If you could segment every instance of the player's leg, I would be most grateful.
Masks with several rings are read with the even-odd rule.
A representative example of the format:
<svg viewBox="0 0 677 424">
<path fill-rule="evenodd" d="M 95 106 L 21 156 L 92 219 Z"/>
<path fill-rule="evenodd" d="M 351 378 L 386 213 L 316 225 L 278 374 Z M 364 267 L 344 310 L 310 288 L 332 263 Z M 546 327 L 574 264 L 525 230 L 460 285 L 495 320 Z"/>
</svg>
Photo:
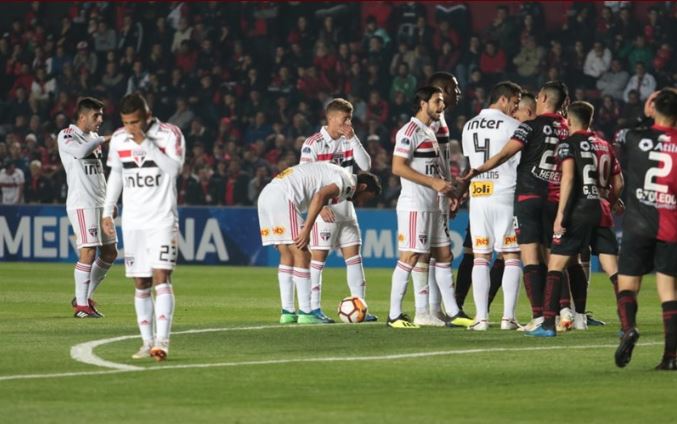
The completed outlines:
<svg viewBox="0 0 677 424">
<path fill-rule="evenodd" d="M 128 230 L 123 227 L 123 231 L 125 262 L 125 273 L 127 278 L 132 278 L 135 286 L 134 305 L 137 324 L 142 340 L 142 346 L 131 358 L 138 359 L 150 357 L 150 351 L 154 344 L 153 330 L 154 314 L 154 305 L 152 297 L 152 269 L 150 263 L 150 257 L 146 253 L 148 238 L 145 231 L 139 230 Z"/>
<path fill-rule="evenodd" d="M 526 291 L 532 310 L 532 320 L 523 328 L 528 331 L 540 326 L 543 320 L 543 304 L 544 292 L 547 270 L 543 257 L 542 246 L 547 229 L 544 222 L 545 208 L 545 201 L 541 199 L 531 199 L 515 202 L 514 207 L 516 234 L 520 249 L 521 259 L 524 265 L 523 272 L 523 278 Z"/>
<path fill-rule="evenodd" d="M 75 266 L 74 273 L 74 290 L 75 294 L 71 304 L 74 310 L 74 317 L 79 318 L 98 318 L 102 317 L 96 311 L 91 308 L 88 296 L 91 277 L 92 265 L 96 257 L 96 253 L 97 247 L 101 245 L 101 241 L 98 235 L 99 225 L 95 218 L 94 209 L 75 209 L 67 211 L 68 217 L 75 234 L 78 251 L 78 261 Z"/>
<path fill-rule="evenodd" d="M 464 303 L 472 283 L 472 270 L 474 262 L 474 258 L 472 250 L 472 242 L 469 224 L 467 227 L 463 245 L 463 256 L 458 268 L 455 289 L 456 302 L 461 311 L 459 312 L 464 318 L 469 318 L 463 310 Z M 447 315 L 451 312 L 447 311 Z"/>
<path fill-rule="evenodd" d="M 567 267 L 567 271 L 571 293 L 574 306 L 573 328 L 579 330 L 587 330 L 587 317 L 586 313 L 588 285 L 584 269 L 576 257 Z M 584 251 L 589 251 L 589 247 L 585 246 Z"/>
<path fill-rule="evenodd" d="M 322 281 L 323 270 L 325 266 L 327 258 L 331 249 L 337 246 L 337 238 L 339 231 L 339 227 L 338 223 L 324 222 L 320 216 L 313 226 L 309 246 L 311 253 L 310 271 L 311 291 L 311 312 L 321 319 L 328 323 L 335 322 L 323 313 L 321 307 Z"/>
<path fill-rule="evenodd" d="M 357 222 L 352 223 L 346 223 L 342 226 L 339 238 L 342 253 L 346 266 L 346 277 L 351 296 L 358 296 L 366 301 L 366 286 L 367 286 L 363 263 L 363 259 L 361 255 L 361 238 Z M 379 318 L 367 311 L 365 318 L 365 322 L 375 322 Z"/>
<path fill-rule="evenodd" d="M 111 266 L 117 257 L 117 247 L 116 249 L 117 238 L 116 234 L 110 236 L 104 233 L 101 222 L 102 208 L 95 208 L 96 222 L 99 222 L 99 227 L 96 232 L 101 242 L 101 246 L 99 249 L 99 255 L 92 265 L 90 276 L 90 282 L 88 292 L 88 297 L 90 305 L 96 312 L 102 315 L 97 309 L 93 300 L 94 293 L 106 275 Z"/>
<path fill-rule="evenodd" d="M 171 278 L 172 271 L 175 267 L 178 254 L 178 227 L 169 227 L 147 232 L 150 260 L 152 271 L 152 281 L 155 292 L 155 319 L 156 335 L 154 345 L 150 353 L 158 361 L 164 360 L 168 354 L 171 329 L 175 307 L 175 300 Z"/>
<path fill-rule="evenodd" d="M 494 229 L 495 224 L 492 206 L 483 202 L 475 202 L 471 199 L 469 214 L 469 222 L 470 226 L 474 261 L 472 272 L 472 289 L 475 308 L 475 315 L 473 324 L 468 329 L 478 331 L 486 331 L 489 327 L 489 318 L 488 303 L 490 287 L 490 270 L 489 263 L 497 242 Z M 503 230 L 501 234 L 498 242 L 502 241 Z"/>
<path fill-rule="evenodd" d="M 294 259 L 293 276 L 292 277 L 296 291 L 298 304 L 298 324 L 317 324 L 324 323 L 323 320 L 313 315 L 311 307 L 311 287 L 310 270 L 311 254 L 307 249 L 299 250 L 293 243 L 289 248 Z"/>
<path fill-rule="evenodd" d="M 502 284 L 503 274 L 505 270 L 505 259 L 501 252 L 497 252 L 494 261 L 490 270 L 490 286 L 488 303 L 490 308 L 492 303 Z"/>
<path fill-rule="evenodd" d="M 519 252 L 503 252 L 503 256 L 505 263 L 505 267 L 503 272 L 501 285 L 503 289 L 504 304 L 503 313 L 501 321 L 501 330 L 512 330 L 521 328 L 516 318 L 516 310 L 519 293 L 520 283 L 522 276 L 522 270 Z"/>
<path fill-rule="evenodd" d="M 293 277 L 294 259 L 288 245 L 282 244 L 275 246 L 280 255 L 280 263 L 278 267 L 278 281 L 282 308 L 280 320 L 280 324 L 291 324 L 297 322 L 297 316 L 294 304 L 294 286 Z"/>
<path fill-rule="evenodd" d="M 429 302 L 429 311 L 431 315 L 439 318 L 443 315 L 442 308 L 442 304 L 441 295 L 437 280 L 436 281 L 435 268 L 436 260 L 431 257 L 425 258 L 425 257 L 420 260 L 426 263 L 426 258 L 429 268 L 428 278 L 429 296 L 428 298 Z"/>
<path fill-rule="evenodd" d="M 527 335 L 543 337 L 551 337 L 556 335 L 555 323 L 555 319 L 559 310 L 559 300 L 564 277 L 564 270 L 571 257 L 570 255 L 553 252 L 550 256 L 548 264 L 548 271 L 544 293 L 543 314 L 543 322 L 541 326 L 526 333 Z"/>
<path fill-rule="evenodd" d="M 658 370 L 677 370 L 677 266 L 675 259 L 677 256 L 677 244 L 670 244 L 659 241 L 657 243 L 655 263 L 657 272 L 656 275 L 657 289 L 661 303 L 665 338 L 665 344 L 663 356 L 661 361 L 656 368 Z"/>
</svg>

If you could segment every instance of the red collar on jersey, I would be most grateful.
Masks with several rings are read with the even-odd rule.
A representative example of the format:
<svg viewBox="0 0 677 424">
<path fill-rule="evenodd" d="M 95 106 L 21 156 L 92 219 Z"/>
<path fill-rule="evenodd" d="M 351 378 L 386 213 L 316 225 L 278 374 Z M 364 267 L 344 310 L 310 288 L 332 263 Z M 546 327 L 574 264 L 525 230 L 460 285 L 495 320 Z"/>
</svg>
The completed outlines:
<svg viewBox="0 0 677 424">
<path fill-rule="evenodd" d="M 665 132 L 673 132 L 677 130 L 677 128 L 671 127 L 662 126 L 657 124 L 652 125 L 652 129 Z"/>
<path fill-rule="evenodd" d="M 578 130 L 570 134 L 571 135 L 577 134 L 586 135 L 595 135 L 594 132 L 591 131 L 586 129 L 587 130 Z"/>
</svg>

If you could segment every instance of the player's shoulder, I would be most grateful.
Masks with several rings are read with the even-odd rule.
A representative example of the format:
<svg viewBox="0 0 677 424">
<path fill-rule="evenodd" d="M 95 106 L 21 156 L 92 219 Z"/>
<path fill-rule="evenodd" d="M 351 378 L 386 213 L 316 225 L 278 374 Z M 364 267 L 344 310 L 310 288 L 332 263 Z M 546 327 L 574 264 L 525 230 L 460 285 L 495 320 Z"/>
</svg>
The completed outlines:
<svg viewBox="0 0 677 424">
<path fill-rule="evenodd" d="M 156 119 L 155 124 L 156 130 L 158 134 L 168 138 L 174 137 L 177 141 L 182 139 L 183 135 L 181 129 L 177 126 L 173 124 L 165 122 L 160 121 Z"/>
<path fill-rule="evenodd" d="M 318 131 L 305 139 L 304 144 L 306 146 L 312 146 L 316 145 L 318 141 L 320 141 L 323 137 L 321 131 Z"/>
<path fill-rule="evenodd" d="M 415 136 L 419 132 L 420 128 L 415 121 L 411 120 L 401 127 L 397 132 L 396 137 L 400 139 L 407 138 L 411 138 Z"/>
</svg>

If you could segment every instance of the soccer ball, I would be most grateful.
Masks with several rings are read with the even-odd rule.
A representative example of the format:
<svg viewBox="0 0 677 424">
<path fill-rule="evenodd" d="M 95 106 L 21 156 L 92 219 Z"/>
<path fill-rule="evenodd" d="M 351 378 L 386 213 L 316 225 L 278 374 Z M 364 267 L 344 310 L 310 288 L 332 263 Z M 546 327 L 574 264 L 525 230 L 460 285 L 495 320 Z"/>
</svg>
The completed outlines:
<svg viewBox="0 0 677 424">
<path fill-rule="evenodd" d="M 362 298 L 355 296 L 351 296 L 343 299 L 340 303 L 338 309 L 338 314 L 341 320 L 346 323 L 356 323 L 364 321 L 367 311 L 367 304 Z"/>
</svg>

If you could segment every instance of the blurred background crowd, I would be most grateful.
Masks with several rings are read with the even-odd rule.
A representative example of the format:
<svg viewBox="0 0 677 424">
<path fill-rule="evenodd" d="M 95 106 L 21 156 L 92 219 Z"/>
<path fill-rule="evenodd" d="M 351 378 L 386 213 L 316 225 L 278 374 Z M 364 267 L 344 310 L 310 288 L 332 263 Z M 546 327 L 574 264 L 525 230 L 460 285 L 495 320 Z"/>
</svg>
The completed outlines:
<svg viewBox="0 0 677 424">
<path fill-rule="evenodd" d="M 436 70 L 452 72 L 458 77 L 464 97 L 458 107 L 446 115 L 452 140 L 459 140 L 464 122 L 486 106 L 488 89 L 499 80 L 511 79 L 534 93 L 544 81 L 558 79 L 567 82 L 573 99 L 591 101 L 597 108 L 594 128 L 610 140 L 617 129 L 635 124 L 642 116 L 642 102 L 654 89 L 674 85 L 677 78 L 673 49 L 677 34 L 677 5 L 668 1 L 654 4 L 613 1 L 596 3 L 561 2 L 545 3 L 452 2 L 436 3 L 398 2 L 307 3 L 303 2 L 192 3 L 136 2 L 11 3 L 0 17 L 0 67 L 5 72 L 0 81 L 0 181 L 3 203 L 65 203 L 66 178 L 57 153 L 56 134 L 72 121 L 78 96 L 92 96 L 105 100 L 105 119 L 100 134 L 112 133 L 121 124 L 116 106 L 124 95 L 138 90 L 146 96 L 155 116 L 181 127 L 187 142 L 187 158 L 178 182 L 180 205 L 254 205 L 261 189 L 277 172 L 298 162 L 302 142 L 322 126 L 324 105 L 334 97 L 344 97 L 354 104 L 353 127 L 372 157 L 372 171 L 382 179 L 385 194 L 373 206 L 392 207 L 399 193 L 399 181 L 389 171 L 395 132 L 410 118 L 412 93 Z M 464 164 L 458 143 L 453 143 L 454 173 L 462 173 Z"/>
</svg>

